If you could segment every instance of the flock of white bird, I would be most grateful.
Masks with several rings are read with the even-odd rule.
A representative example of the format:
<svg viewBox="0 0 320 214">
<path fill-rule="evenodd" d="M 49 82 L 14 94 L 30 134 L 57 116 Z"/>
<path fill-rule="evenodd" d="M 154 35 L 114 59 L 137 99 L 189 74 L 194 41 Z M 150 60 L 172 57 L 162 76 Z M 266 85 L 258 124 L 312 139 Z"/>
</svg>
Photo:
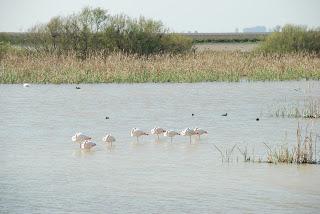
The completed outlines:
<svg viewBox="0 0 320 214">
<path fill-rule="evenodd" d="M 167 137 L 170 137 L 172 144 L 172 138 L 176 136 L 177 135 L 188 136 L 190 139 L 190 145 L 191 143 L 191 137 L 194 136 L 198 136 L 200 139 L 200 136 L 204 134 L 208 134 L 208 132 L 200 128 L 197 128 L 193 129 L 187 128 L 179 133 L 175 131 L 171 130 L 166 130 L 162 128 L 158 127 L 156 127 L 152 129 L 150 133 L 153 135 L 157 135 L 158 140 L 162 134 Z M 72 136 L 72 141 L 79 144 L 81 149 L 90 149 L 96 145 L 93 141 L 92 143 L 92 138 L 80 132 Z M 146 135 L 150 135 L 148 133 L 142 130 L 137 128 L 133 128 L 131 131 L 131 135 L 132 137 L 136 137 L 137 141 L 138 143 L 139 141 L 139 137 Z M 108 134 L 102 138 L 102 141 L 112 146 L 112 143 L 116 141 L 115 137 L 110 134 Z"/>
</svg>

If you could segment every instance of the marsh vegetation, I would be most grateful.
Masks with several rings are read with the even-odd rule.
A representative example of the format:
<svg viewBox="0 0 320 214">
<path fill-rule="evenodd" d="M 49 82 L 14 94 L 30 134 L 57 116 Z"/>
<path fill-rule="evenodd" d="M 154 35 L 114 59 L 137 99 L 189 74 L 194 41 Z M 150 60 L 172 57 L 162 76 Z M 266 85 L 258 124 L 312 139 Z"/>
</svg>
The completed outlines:
<svg viewBox="0 0 320 214">
<path fill-rule="evenodd" d="M 0 43 L 0 83 L 20 83 L 24 82 L 43 83 L 82 83 L 163 82 L 195 82 L 216 81 L 265 80 L 279 80 L 320 79 L 319 33 L 317 29 L 311 30 L 297 26 L 285 26 L 281 31 L 267 35 L 258 50 L 243 52 L 235 49 L 230 51 L 220 50 L 196 51 L 196 47 L 191 45 L 197 41 L 180 34 L 170 33 L 166 27 L 160 22 L 142 17 L 135 19 L 122 14 L 112 15 L 102 8 L 86 8 L 78 13 L 63 17 L 59 16 L 53 18 L 47 23 L 33 26 L 27 34 L 22 37 L 17 34 L 11 38 L 17 45 L 11 45 L 7 41 L 11 39 L 7 34 L 1 35 L 3 39 Z"/>
<path fill-rule="evenodd" d="M 180 55 L 172 55 L 166 54 L 147 56 L 143 56 L 120 53 L 112 53 L 107 56 L 100 54 L 88 55 L 86 60 L 82 60 L 77 57 L 77 53 L 72 52 L 62 57 L 54 54 L 46 54 L 12 53 L 6 55 L 1 62 L 0 83 L 21 83 L 25 82 L 40 83 L 108 83 L 115 82 L 119 83 L 124 82 L 132 83 L 151 82 L 194 82 L 217 81 L 239 81 L 244 78 L 250 80 L 282 80 L 305 79 L 320 79 L 320 58 L 309 54 L 282 54 L 284 55 L 272 54 L 267 55 L 252 53 L 230 52 L 211 52 L 191 53 Z"/>
</svg>

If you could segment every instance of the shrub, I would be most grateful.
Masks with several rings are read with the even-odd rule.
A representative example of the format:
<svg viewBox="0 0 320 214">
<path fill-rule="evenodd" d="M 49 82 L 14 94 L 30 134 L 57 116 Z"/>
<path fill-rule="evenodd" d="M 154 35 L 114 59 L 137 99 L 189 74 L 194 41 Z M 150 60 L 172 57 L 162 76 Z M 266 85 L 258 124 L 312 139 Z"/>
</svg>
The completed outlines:
<svg viewBox="0 0 320 214">
<path fill-rule="evenodd" d="M 145 55 L 156 54 L 165 52 L 176 53 L 180 53 L 191 49 L 191 39 L 172 34 L 168 34 L 168 30 L 163 26 L 162 22 L 142 17 L 134 19 L 122 14 L 118 15 L 110 15 L 107 11 L 100 8 L 93 9 L 86 7 L 79 13 L 64 17 L 54 17 L 46 24 L 34 26 L 30 31 L 30 40 L 35 50 L 61 54 L 75 51 L 77 55 L 84 59 L 93 52 L 97 52 L 107 54 L 111 52 L 118 51 L 131 54 Z"/>
<path fill-rule="evenodd" d="M 275 52 L 279 53 L 292 52 L 301 52 L 320 53 L 320 33 L 319 29 L 306 29 L 308 28 L 303 26 L 289 25 L 285 25 L 280 31 L 274 32 L 270 35 L 266 37 L 265 41 L 260 45 L 259 50 L 265 52 Z"/>
</svg>

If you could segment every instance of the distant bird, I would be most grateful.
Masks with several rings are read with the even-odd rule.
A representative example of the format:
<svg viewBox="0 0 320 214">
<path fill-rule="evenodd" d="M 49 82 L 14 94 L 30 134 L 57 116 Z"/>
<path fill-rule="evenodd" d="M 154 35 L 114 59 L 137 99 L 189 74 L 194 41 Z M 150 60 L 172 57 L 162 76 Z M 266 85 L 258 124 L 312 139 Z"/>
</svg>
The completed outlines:
<svg viewBox="0 0 320 214">
<path fill-rule="evenodd" d="M 136 137 L 137 138 L 137 142 L 139 142 L 139 138 L 138 140 L 139 137 L 145 135 L 149 135 L 147 133 L 137 128 L 133 128 L 131 131 L 131 135 L 132 137 Z"/>
<path fill-rule="evenodd" d="M 86 135 L 81 133 L 82 132 L 80 132 L 76 133 L 73 137 L 72 135 L 72 141 L 76 143 L 79 143 L 80 145 L 80 149 L 81 147 L 81 145 L 83 142 L 91 140 L 92 138 Z"/>
<path fill-rule="evenodd" d="M 222 116 L 227 116 L 229 114 L 226 113 L 224 114 L 220 115 Z"/>
<path fill-rule="evenodd" d="M 192 113 L 192 116 L 194 116 L 194 113 Z"/>
<path fill-rule="evenodd" d="M 90 149 L 95 146 L 97 145 L 91 141 L 87 140 L 85 141 L 80 144 L 80 148 L 83 149 Z"/>
<path fill-rule="evenodd" d="M 107 115 L 105 119 L 110 119 Z"/>
<path fill-rule="evenodd" d="M 184 136 L 189 136 L 190 138 L 190 145 L 191 143 L 191 136 L 196 134 L 194 130 L 187 128 L 181 132 L 181 135 Z"/>
<path fill-rule="evenodd" d="M 114 137 L 110 134 L 108 134 L 104 137 L 103 138 L 102 140 L 107 143 L 111 145 L 112 147 L 112 143 L 116 141 Z"/>
<path fill-rule="evenodd" d="M 159 135 L 160 135 L 166 132 L 166 130 L 163 130 L 165 129 L 158 127 L 154 127 L 156 128 L 151 129 L 151 134 L 156 135 L 157 135 L 158 141 L 159 139 Z"/>
<path fill-rule="evenodd" d="M 171 139 L 171 144 L 172 142 L 172 138 L 177 135 L 181 135 L 179 133 L 172 130 L 168 130 L 164 132 L 164 136 L 170 137 Z"/>
<path fill-rule="evenodd" d="M 76 86 L 76 89 L 82 89 L 78 86 Z"/>
<path fill-rule="evenodd" d="M 30 87 L 30 84 L 26 83 L 25 84 L 24 82 L 23 87 Z"/>
<path fill-rule="evenodd" d="M 197 126 L 194 130 L 195 134 L 199 136 L 199 140 L 200 139 L 200 135 L 207 134 L 208 134 L 208 132 L 200 128 L 197 128 Z"/>
<path fill-rule="evenodd" d="M 259 121 L 259 118 L 256 118 L 256 121 Z"/>
</svg>

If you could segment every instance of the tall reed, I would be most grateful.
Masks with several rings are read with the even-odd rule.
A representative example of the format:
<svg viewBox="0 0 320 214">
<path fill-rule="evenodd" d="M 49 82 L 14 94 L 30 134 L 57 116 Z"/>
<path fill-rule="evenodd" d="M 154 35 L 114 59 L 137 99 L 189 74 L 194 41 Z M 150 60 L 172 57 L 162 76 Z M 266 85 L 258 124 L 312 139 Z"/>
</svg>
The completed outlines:
<svg viewBox="0 0 320 214">
<path fill-rule="evenodd" d="M 317 163 L 317 152 L 316 147 L 318 135 L 311 130 L 309 131 L 307 126 L 305 130 L 305 134 L 302 136 L 302 127 L 298 124 L 296 135 L 297 140 L 295 145 L 291 150 L 287 144 L 281 145 L 280 147 L 272 148 L 268 145 L 264 143 L 267 149 L 267 162 L 272 163 L 287 163 L 308 164 L 312 164 Z M 316 136 L 314 139 L 314 135 Z"/>
<path fill-rule="evenodd" d="M 80 60 L 73 51 L 61 56 L 41 53 L 21 53 L 11 52 L 4 57 L 0 63 L 0 83 L 21 83 L 25 82 L 38 83 L 120 83 L 124 82 L 128 83 L 151 82 L 192 82 L 215 81 L 238 81 L 244 78 L 250 80 L 287 80 L 307 78 L 320 80 L 320 58 L 310 54 L 283 54 L 285 55 L 234 52 L 209 52 L 192 53 L 173 55 L 168 54 L 143 57 L 136 55 L 130 55 L 122 53 L 113 53 L 106 56 L 99 52 L 89 55 L 86 60 Z"/>
</svg>

